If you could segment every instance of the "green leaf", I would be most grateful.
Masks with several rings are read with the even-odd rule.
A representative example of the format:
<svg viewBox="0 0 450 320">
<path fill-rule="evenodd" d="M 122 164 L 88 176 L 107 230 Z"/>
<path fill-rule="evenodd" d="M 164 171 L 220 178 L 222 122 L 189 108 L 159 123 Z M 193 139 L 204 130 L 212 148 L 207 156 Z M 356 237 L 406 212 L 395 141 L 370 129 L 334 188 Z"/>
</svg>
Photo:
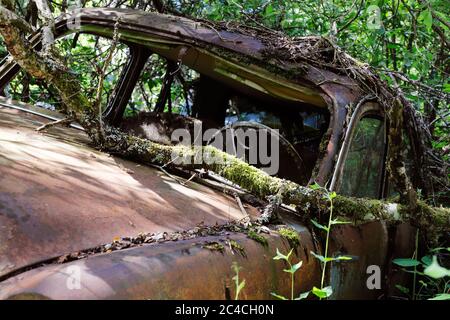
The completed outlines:
<svg viewBox="0 0 450 320">
<path fill-rule="evenodd" d="M 446 93 L 450 93 L 450 83 L 447 83 L 443 85 L 443 91 Z M 450 249 L 450 248 L 446 248 L 449 249 Z"/>
<path fill-rule="evenodd" d="M 315 257 L 322 262 L 340 261 L 346 261 L 353 260 L 353 258 L 349 256 L 345 256 L 329 257 L 325 257 L 321 255 L 311 252 L 313 255 Z"/>
<path fill-rule="evenodd" d="M 397 285 L 394 286 L 398 289 L 398 290 L 404 294 L 409 295 L 410 290 L 407 288 L 403 286 L 397 284 Z"/>
<path fill-rule="evenodd" d="M 286 257 L 287 259 L 288 262 L 290 258 L 290 257 L 292 254 L 294 249 L 292 248 L 289 252 Z"/>
<path fill-rule="evenodd" d="M 392 262 L 397 265 L 404 267 L 413 267 L 421 264 L 420 263 L 420 262 L 414 259 L 404 258 L 400 258 L 398 259 L 394 259 Z"/>
<path fill-rule="evenodd" d="M 239 294 L 243 288 L 244 288 L 246 283 L 245 279 L 238 285 L 236 291 L 237 289 L 237 295 L 239 295 Z"/>
<path fill-rule="evenodd" d="M 337 196 L 336 192 L 332 191 L 334 192 L 332 192 L 329 194 L 329 198 L 332 200 L 333 199 Z"/>
<path fill-rule="evenodd" d="M 289 269 L 289 273 L 295 273 L 302 265 L 302 261 L 298 262 L 300 263 L 295 264 Z"/>
<path fill-rule="evenodd" d="M 239 273 L 239 271 L 243 268 L 239 266 L 237 262 L 233 262 L 232 264 L 232 268 L 235 273 Z M 234 277 L 233 278 L 234 280 Z"/>
<path fill-rule="evenodd" d="M 300 297 L 298 297 L 293 300 L 301 300 L 306 299 L 309 295 L 310 291 L 309 291 L 302 293 L 298 296 Z"/>
<path fill-rule="evenodd" d="M 346 261 L 353 260 L 353 258 L 349 256 L 338 256 L 332 259 L 339 261 L 340 260 L 342 260 Z"/>
<path fill-rule="evenodd" d="M 275 293 L 271 292 L 271 295 L 280 300 L 288 300 L 286 297 L 279 295 Z"/>
<path fill-rule="evenodd" d="M 336 219 L 332 220 L 331 223 L 333 225 L 346 224 L 350 224 L 353 222 L 347 221 L 343 221 Z"/>
<path fill-rule="evenodd" d="M 312 293 L 318 297 L 322 299 L 323 298 L 327 298 L 332 295 L 332 290 L 331 286 L 326 287 L 322 289 L 320 289 L 314 286 L 312 290 Z"/>
<path fill-rule="evenodd" d="M 428 299 L 429 300 L 450 300 L 450 294 L 444 293 L 440 293 L 442 294 L 439 294 L 432 298 Z"/>
<path fill-rule="evenodd" d="M 309 186 L 309 188 L 313 190 L 317 190 L 322 188 L 320 185 L 315 182 L 315 183 Z"/>
<path fill-rule="evenodd" d="M 421 258 L 422 263 L 426 266 L 427 266 L 431 265 L 432 261 L 432 257 L 430 256 L 425 256 Z"/>
<path fill-rule="evenodd" d="M 450 252 L 450 247 L 436 247 L 438 248 L 434 248 L 430 251 L 433 252 L 437 252 L 445 250 Z"/>
<path fill-rule="evenodd" d="M 440 266 L 437 260 L 437 256 L 433 256 L 432 263 L 424 269 L 424 274 L 431 277 L 435 279 L 444 278 L 442 277 L 450 276 L 450 270 Z"/>
<path fill-rule="evenodd" d="M 320 261 L 323 262 L 327 261 L 326 260 L 325 257 L 319 254 L 317 254 L 312 251 L 310 251 L 311 254 Z"/>
<path fill-rule="evenodd" d="M 266 17 L 272 15 L 274 11 L 272 5 L 269 4 L 266 8 L 265 11 L 265 15 Z"/>
<path fill-rule="evenodd" d="M 284 260 L 288 261 L 288 257 L 280 252 L 278 248 L 276 250 L 276 256 L 272 258 L 274 259 L 272 260 Z"/>
<path fill-rule="evenodd" d="M 327 232 L 329 231 L 328 227 L 325 226 L 320 224 L 313 219 L 311 219 L 312 224 L 319 229 L 325 230 Z"/>
<path fill-rule="evenodd" d="M 388 43 L 387 46 L 388 48 L 393 49 L 401 48 L 401 45 L 397 43 Z"/>
<path fill-rule="evenodd" d="M 291 249 L 287 255 L 282 254 L 277 247 L 276 252 L 276 256 L 272 258 L 274 259 L 272 260 L 285 260 L 289 262 L 289 259 L 293 251 L 293 249 Z"/>
<path fill-rule="evenodd" d="M 431 11 L 428 9 L 426 10 L 421 12 L 418 18 L 419 21 L 423 21 L 422 22 L 426 27 L 429 30 L 431 30 L 433 21 L 433 19 Z"/>
<path fill-rule="evenodd" d="M 302 261 L 299 262 L 299 263 L 292 265 L 290 269 L 285 269 L 282 271 L 293 274 L 302 266 Z"/>
<path fill-rule="evenodd" d="M 428 284 L 422 280 L 419 280 L 419 283 L 424 287 L 428 287 Z"/>
</svg>

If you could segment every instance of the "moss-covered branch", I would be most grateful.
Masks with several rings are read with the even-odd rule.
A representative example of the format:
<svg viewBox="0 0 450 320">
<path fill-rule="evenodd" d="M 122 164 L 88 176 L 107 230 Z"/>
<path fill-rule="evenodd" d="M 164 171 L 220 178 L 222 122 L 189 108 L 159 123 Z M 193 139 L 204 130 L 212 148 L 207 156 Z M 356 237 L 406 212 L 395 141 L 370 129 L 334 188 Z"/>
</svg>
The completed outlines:
<svg viewBox="0 0 450 320">
<path fill-rule="evenodd" d="M 126 134 L 114 128 L 106 128 L 107 137 L 103 149 L 141 162 L 162 165 L 175 166 L 190 170 L 198 168 L 203 168 L 214 172 L 254 194 L 262 198 L 277 194 L 285 204 L 294 205 L 298 214 L 306 219 L 327 212 L 329 204 L 323 192 L 299 185 L 293 182 L 273 177 L 237 158 L 211 146 L 193 148 L 184 146 L 167 146 Z M 334 205 L 337 215 L 356 224 L 377 220 L 384 220 L 390 223 L 396 223 L 400 221 L 408 221 L 412 224 L 422 229 L 430 241 L 434 242 L 440 235 L 450 232 L 450 209 L 432 207 L 423 202 L 419 201 L 414 209 L 407 205 L 386 202 L 378 200 L 360 199 L 342 196 L 338 195 L 334 201 Z M 174 164 L 173 158 L 184 159 L 184 163 Z M 208 161 L 212 159 L 216 161 Z"/>
</svg>

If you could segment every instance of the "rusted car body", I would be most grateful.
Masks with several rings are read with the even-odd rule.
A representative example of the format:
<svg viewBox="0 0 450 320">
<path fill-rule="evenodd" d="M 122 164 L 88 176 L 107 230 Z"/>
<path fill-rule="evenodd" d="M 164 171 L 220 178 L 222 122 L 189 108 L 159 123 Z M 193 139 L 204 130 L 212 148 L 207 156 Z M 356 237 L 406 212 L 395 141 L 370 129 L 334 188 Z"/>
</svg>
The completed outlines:
<svg viewBox="0 0 450 320">
<path fill-rule="evenodd" d="M 277 232 L 276 226 L 269 226 L 262 235 L 268 239 L 267 246 L 228 228 L 214 232 L 202 232 L 203 228 L 246 218 L 257 219 L 261 210 L 253 203 L 245 203 L 245 192 L 214 181 L 190 181 L 182 184 L 171 174 L 94 150 L 81 128 L 75 124 L 68 128 L 53 127 L 44 135 L 34 130 L 42 124 L 62 117 L 59 113 L 1 98 L 0 103 L 0 299 L 225 299 L 234 295 L 231 264 L 235 261 L 242 267 L 241 276 L 247 280 L 242 299 L 269 299 L 271 292 L 289 293 L 289 279 L 283 275 L 283 264 L 272 259 L 277 248 L 286 253 L 292 245 Z M 130 46 L 130 58 L 109 102 L 104 119 L 119 126 L 125 106 L 150 52 L 181 63 L 222 84 L 259 99 L 293 106 L 302 105 L 328 114 L 328 123 L 316 161 L 308 178 L 323 185 L 330 183 L 332 189 L 353 196 L 387 197 L 389 187 L 384 167 L 386 148 L 383 110 L 374 102 L 364 102 L 351 79 L 308 66 L 295 79 L 282 75 L 294 73 L 298 66 L 294 64 L 276 64 L 283 72 L 276 73 L 264 55 L 265 43 L 252 35 L 216 29 L 189 19 L 133 10 L 105 9 L 85 9 L 60 18 L 56 25 L 57 36 L 61 37 L 76 31 L 112 38 L 115 23 L 120 19 L 120 41 Z M 396 279 L 390 266 L 391 258 L 411 255 L 414 230 L 405 224 L 393 228 L 380 221 L 356 227 L 345 225 L 336 228 L 332 235 L 331 252 L 347 254 L 355 259 L 344 263 L 333 263 L 328 276 L 334 291 L 332 299 L 373 299 L 392 294 Z M 353 152 L 352 141 L 360 135 L 358 125 L 365 118 L 379 120 L 380 161 L 368 168 L 377 174 L 358 181 L 358 185 L 373 184 L 365 193 L 346 180 L 352 174 L 345 162 Z M 295 286 L 298 292 L 304 292 L 319 284 L 321 267 L 310 251 L 321 252 L 321 245 L 314 233 L 286 208 L 280 214 L 282 222 L 298 231 L 300 243 L 294 245 L 296 257 L 304 263 Z M 153 240 L 113 251 L 89 254 L 78 259 L 66 259 L 67 255 L 113 242 L 118 238 L 135 237 L 141 234 L 153 234 Z M 382 271 L 383 288 L 370 290 L 367 285 L 367 268 L 371 265 L 379 266 Z M 4 88 L 20 69 L 12 60 L 0 66 L 0 89 Z M 208 250 L 208 243 L 224 243 L 223 250 Z M 231 239 L 243 247 L 243 252 L 232 248 Z M 29 40 L 39 47 L 39 36 Z M 74 275 L 79 275 L 79 287 L 74 282 Z"/>
</svg>

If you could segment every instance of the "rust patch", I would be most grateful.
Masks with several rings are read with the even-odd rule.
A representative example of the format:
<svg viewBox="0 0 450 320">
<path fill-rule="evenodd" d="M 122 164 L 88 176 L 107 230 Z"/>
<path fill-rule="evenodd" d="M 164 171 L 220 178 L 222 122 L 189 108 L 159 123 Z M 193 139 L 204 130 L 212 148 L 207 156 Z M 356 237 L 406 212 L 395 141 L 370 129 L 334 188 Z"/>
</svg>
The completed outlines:
<svg viewBox="0 0 450 320">
<path fill-rule="evenodd" d="M 240 276 L 247 281 L 240 297 L 244 299 L 271 299 L 270 292 L 288 295 L 290 290 L 289 277 L 282 272 L 284 265 L 272 259 L 277 247 L 284 252 L 289 251 L 287 242 L 275 235 L 268 235 L 269 246 L 266 248 L 242 234 L 231 233 L 226 236 L 208 236 L 201 239 L 195 239 L 159 244 L 152 244 L 130 249 L 94 256 L 88 259 L 77 260 L 67 264 L 49 266 L 33 270 L 10 279 L 0 284 L 0 299 L 12 298 L 17 299 L 31 296 L 52 299 L 225 299 L 227 290 L 233 296 L 234 290 L 231 279 L 233 275 L 231 267 L 235 260 L 242 268 Z M 300 249 L 300 254 L 294 257 L 295 260 L 303 260 L 303 266 L 297 277 L 295 290 L 297 294 L 308 290 L 320 280 L 320 267 L 315 259 L 307 260 Z M 245 248 L 246 256 L 236 253 L 225 246 L 222 252 L 201 248 L 205 242 L 225 243 L 226 239 L 232 239 Z M 67 286 L 67 281 L 70 276 L 70 268 L 79 268 L 81 279 L 80 290 L 70 290 Z M 312 240 L 309 233 L 301 234 L 303 246 L 312 249 Z"/>
<path fill-rule="evenodd" d="M 38 133 L 33 130 L 47 120 L 37 116 L 6 108 L 0 109 L 0 275 L 29 264 L 112 241 L 115 237 L 145 233 L 173 232 L 193 228 L 201 222 L 210 225 L 245 218 L 234 198 L 193 182 L 184 186 L 157 170 L 99 152 L 89 147 L 89 141 L 82 131 L 59 127 L 51 128 L 47 134 Z M 257 209 L 250 206 L 245 210 L 252 216 L 258 215 Z"/>
</svg>

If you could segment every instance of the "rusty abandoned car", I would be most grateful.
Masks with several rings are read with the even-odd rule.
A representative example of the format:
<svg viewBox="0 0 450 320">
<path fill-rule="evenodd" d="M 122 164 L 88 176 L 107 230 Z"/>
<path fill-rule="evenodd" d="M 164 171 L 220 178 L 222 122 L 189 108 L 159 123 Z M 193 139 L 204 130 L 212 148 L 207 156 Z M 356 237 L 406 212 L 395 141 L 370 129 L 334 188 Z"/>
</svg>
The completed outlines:
<svg viewBox="0 0 450 320">
<path fill-rule="evenodd" d="M 232 221 L 257 219 L 267 199 L 256 199 L 244 190 L 211 175 L 197 176 L 190 180 L 180 172 L 165 172 L 159 168 L 143 165 L 95 150 L 81 127 L 74 122 L 67 127 L 55 126 L 42 133 L 34 130 L 45 123 L 64 118 L 56 111 L 5 98 L 0 99 L 0 299 L 226 299 L 234 289 L 231 283 L 233 261 L 238 261 L 247 284 L 242 297 L 248 299 L 271 299 L 271 291 L 283 294 L 289 291 L 289 278 L 282 276 L 283 265 L 272 259 L 277 247 L 285 253 L 294 245 L 296 257 L 304 262 L 296 290 L 303 292 L 320 283 L 321 267 L 310 251 L 320 252 L 323 245 L 312 231 L 285 206 L 280 207 L 278 224 L 292 227 L 299 235 L 299 243 L 290 243 L 277 232 L 278 225 L 267 225 L 259 234 L 267 239 L 266 245 L 245 234 L 228 228 L 215 232 Z M 219 30 L 204 23 L 162 14 L 120 9 L 83 9 L 59 18 L 56 24 L 56 36 L 61 39 L 75 33 L 89 34 L 111 39 L 118 31 L 120 45 L 128 48 L 126 60 L 107 102 L 104 117 L 105 122 L 144 137 L 151 136 L 161 118 L 170 95 L 170 87 L 180 68 L 187 68 L 198 75 L 193 88 L 195 94 L 187 114 L 175 116 L 201 122 L 205 128 L 221 128 L 226 125 L 239 127 L 252 126 L 280 130 L 280 155 L 279 176 L 306 185 L 314 181 L 344 195 L 362 198 L 385 199 L 394 192 L 386 173 L 387 131 L 384 111 L 373 99 L 362 100 L 353 79 L 325 70 L 269 60 L 265 54 L 266 43 L 249 32 Z M 345 263 L 333 263 L 327 275 L 332 286 L 334 299 L 374 299 L 392 294 L 399 276 L 390 264 L 393 257 L 406 257 L 412 255 L 415 231 L 408 223 L 401 223 L 392 228 L 383 221 L 372 221 L 359 226 L 341 225 L 332 233 L 331 250 L 352 256 L 352 260 Z M 155 107 L 150 113 L 125 116 L 133 92 L 144 67 L 155 55 L 167 62 L 167 72 Z M 0 67 L 0 90 L 6 95 L 8 85 L 20 71 L 20 66 L 7 57 Z M 367 268 L 371 265 L 381 266 L 383 287 L 372 291 L 366 286 Z M 71 281 L 78 271 L 80 279 L 79 287 Z M 29 40 L 39 47 L 39 35 Z M 163 142 L 170 134 L 163 134 L 158 137 Z M 409 139 L 412 145 L 416 139 L 412 132 Z M 411 161 L 409 167 L 414 168 L 420 164 Z M 215 244 L 222 245 L 218 250 L 210 249 Z M 273 65 L 286 71 L 280 73 Z"/>
</svg>

